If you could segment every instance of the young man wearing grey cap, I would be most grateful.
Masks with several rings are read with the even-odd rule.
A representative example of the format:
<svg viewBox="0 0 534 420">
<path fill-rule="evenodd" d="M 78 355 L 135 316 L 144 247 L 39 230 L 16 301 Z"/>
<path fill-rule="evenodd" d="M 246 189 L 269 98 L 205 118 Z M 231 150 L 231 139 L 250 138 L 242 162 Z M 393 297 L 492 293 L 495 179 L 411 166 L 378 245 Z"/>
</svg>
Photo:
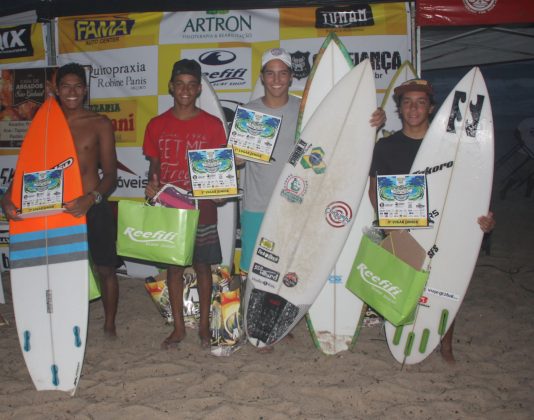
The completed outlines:
<svg viewBox="0 0 534 420">
<path fill-rule="evenodd" d="M 247 103 L 245 107 L 259 112 L 282 117 L 282 122 L 281 126 L 270 164 L 247 162 L 242 184 L 244 189 L 243 204 L 243 210 L 241 216 L 241 229 L 242 251 L 240 263 L 241 272 L 248 272 L 257 235 L 277 180 L 295 144 L 295 137 L 300 104 L 300 98 L 289 94 L 289 89 L 292 82 L 292 63 L 290 54 L 282 48 L 274 48 L 266 51 L 262 57 L 261 81 L 264 87 L 264 96 Z M 372 126 L 379 127 L 385 122 L 385 114 L 383 110 L 379 109 L 372 114 L 370 122 Z M 240 164 L 245 163 L 239 159 Z"/>
<path fill-rule="evenodd" d="M 394 89 L 394 97 L 402 123 L 402 130 L 398 131 L 386 138 L 381 138 L 375 146 L 370 172 L 370 183 L 369 196 L 374 206 L 376 206 L 376 175 L 387 175 L 408 174 L 424 137 L 430 125 L 430 118 L 435 108 L 433 87 L 428 81 L 421 79 L 412 79 L 403 83 Z M 452 339 L 454 327 L 454 321 L 442 340 L 441 351 L 443 359 L 453 364 Z M 496 226 L 492 211 L 486 216 L 479 216 L 478 222 L 482 230 L 487 234 Z"/>
<path fill-rule="evenodd" d="M 222 123 L 218 118 L 196 107 L 196 99 L 201 93 L 201 67 L 195 60 L 182 59 L 174 64 L 168 88 L 174 100 L 173 107 L 150 121 L 147 125 L 143 147 L 143 152 L 150 162 L 149 171 L 149 182 L 145 190 L 147 197 L 152 198 L 163 184 L 172 184 L 187 190 L 191 190 L 191 184 L 187 160 L 187 150 L 223 147 L 227 141 Z M 211 264 L 218 264 L 221 260 L 221 252 L 217 229 L 217 211 L 215 202 L 211 200 L 199 200 L 200 215 L 193 259 L 193 266 L 196 272 L 199 292 L 200 315 L 199 330 L 200 343 L 203 348 L 210 348 L 209 313 L 212 287 Z M 174 347 L 186 336 L 183 314 L 183 274 L 185 266 L 169 266 L 167 270 L 167 282 L 174 321 L 174 329 L 161 345 L 163 349 Z"/>
</svg>

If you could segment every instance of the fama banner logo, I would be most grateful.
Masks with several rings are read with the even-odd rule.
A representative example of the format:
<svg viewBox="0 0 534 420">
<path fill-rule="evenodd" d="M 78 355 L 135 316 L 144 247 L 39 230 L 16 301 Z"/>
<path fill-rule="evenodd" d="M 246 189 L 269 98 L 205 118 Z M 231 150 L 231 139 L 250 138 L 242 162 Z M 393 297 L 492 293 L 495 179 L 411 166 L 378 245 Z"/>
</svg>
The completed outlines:
<svg viewBox="0 0 534 420">
<path fill-rule="evenodd" d="M 374 26 L 374 20 L 371 7 L 368 5 L 361 5 L 363 6 L 343 7 L 332 7 L 318 8 L 316 11 L 316 28 L 346 28 L 366 26 Z"/>
<path fill-rule="evenodd" d="M 144 231 L 137 229 L 133 227 L 126 227 L 123 234 L 133 241 L 136 242 L 148 244 L 151 243 L 159 243 L 163 244 L 174 245 L 174 240 L 178 234 L 174 232 L 168 232 L 160 230 L 155 232 L 148 231 Z"/>
<path fill-rule="evenodd" d="M 74 22 L 75 30 L 75 41 L 86 41 L 117 37 L 126 35 L 130 35 L 136 20 L 128 19 L 115 19 L 113 20 L 77 20 Z"/>
<path fill-rule="evenodd" d="M 31 42 L 31 25 L 21 25 L 19 26 L 0 29 L 0 59 L 5 59 L 21 57 L 28 57 L 33 56 L 34 52 Z"/>
<path fill-rule="evenodd" d="M 396 300 L 397 296 L 404 291 L 390 281 L 382 279 L 371 271 L 368 268 L 364 263 L 360 263 L 357 267 L 360 273 L 362 280 L 369 284 L 374 288 L 382 291 L 388 295 L 393 299 Z"/>
</svg>

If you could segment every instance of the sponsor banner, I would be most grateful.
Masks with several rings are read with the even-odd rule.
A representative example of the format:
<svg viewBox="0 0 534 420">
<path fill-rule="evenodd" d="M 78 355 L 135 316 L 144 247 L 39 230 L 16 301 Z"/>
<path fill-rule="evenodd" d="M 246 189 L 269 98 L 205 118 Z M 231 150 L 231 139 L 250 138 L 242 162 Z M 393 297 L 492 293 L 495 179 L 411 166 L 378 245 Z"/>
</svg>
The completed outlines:
<svg viewBox="0 0 534 420">
<path fill-rule="evenodd" d="M 55 90 L 55 68 L 42 68 L 31 68 L 8 70 L 2 70 L 0 74 L 0 148 L 11 148 L 20 146 L 32 119 L 40 106 L 49 95 L 53 95 Z"/>
<path fill-rule="evenodd" d="M 200 63 L 202 67 L 202 72 L 207 78 L 215 90 L 251 89 L 251 49 L 247 47 L 241 48 L 220 48 L 198 49 L 182 49 L 180 58 L 194 59 Z"/>
<path fill-rule="evenodd" d="M 28 24 L 9 27 L 0 27 L 0 68 L 31 67 L 42 67 L 46 65 L 46 61 L 44 35 L 45 27 L 39 22 L 34 24 Z"/>
<path fill-rule="evenodd" d="M 293 81 L 291 87 L 292 91 L 302 92 L 304 89 L 313 64 L 313 61 L 324 41 L 324 38 L 317 37 L 319 38 L 301 39 L 280 40 L 280 47 L 284 48 L 291 56 L 293 71 Z"/>
<path fill-rule="evenodd" d="M 340 37 L 347 50 L 355 66 L 365 59 L 369 59 L 374 72 L 377 91 L 385 91 L 397 70 L 405 60 L 410 60 L 411 56 L 410 39 L 405 35 L 378 35 L 362 37 L 344 36 Z M 280 46 L 288 51 L 291 55 L 294 74 L 291 90 L 302 92 L 304 88 L 314 60 L 324 40 L 322 37 L 314 39 L 304 39 L 284 40 L 280 41 Z"/>
<path fill-rule="evenodd" d="M 278 9 L 263 9 L 259 10 L 226 10 L 173 13 L 165 13 L 160 26 L 159 44 L 191 44 L 233 42 L 261 42 L 279 39 L 278 27 L 279 13 Z"/>
<path fill-rule="evenodd" d="M 90 109 L 95 112 L 105 115 L 109 118 L 113 126 L 115 135 L 116 146 L 119 147 L 123 146 L 142 145 L 146 126 L 150 118 L 156 114 L 155 98 L 146 98 L 141 101 L 137 98 L 118 98 L 114 99 L 105 99 L 91 100 Z M 153 106 L 149 105 L 153 102 Z"/>
<path fill-rule="evenodd" d="M 386 90 L 395 74 L 405 60 L 411 60 L 410 38 L 405 35 L 376 35 L 378 36 L 354 37 L 341 37 L 341 41 L 343 42 L 355 66 L 365 59 L 369 59 L 374 73 L 376 89 L 383 92 Z"/>
<path fill-rule="evenodd" d="M 149 166 L 148 162 L 142 153 L 142 149 L 138 147 L 121 147 L 117 149 L 118 168 L 117 179 L 117 187 L 113 193 L 112 200 L 118 200 L 124 198 L 141 198 L 145 196 L 144 191 L 147 184 L 147 179 Z"/>
<path fill-rule="evenodd" d="M 153 13 L 129 14 L 121 14 L 84 16 L 78 16 L 59 18 L 58 22 L 59 40 L 58 45 L 60 54 L 81 52 L 88 53 L 105 50 L 154 45 L 158 43 L 158 29 L 163 13 Z"/>
<path fill-rule="evenodd" d="M 338 36 L 363 36 L 388 34 L 395 35 L 409 35 L 408 20 L 408 3 L 400 2 L 396 3 L 365 4 L 346 6 L 328 6 L 320 8 L 288 8 L 280 9 L 280 39 L 314 38 L 325 38 L 330 31 L 335 31 Z"/>
<path fill-rule="evenodd" d="M 64 54 L 60 56 L 60 65 L 72 62 L 78 62 L 84 64 L 92 65 L 91 80 L 91 98 L 95 99 L 102 98 L 111 98 L 156 95 L 158 74 L 157 58 L 158 54 L 157 46 L 150 46 L 115 50 L 101 51 L 90 54 L 80 53 Z"/>
<path fill-rule="evenodd" d="M 532 23 L 534 15 L 534 2 L 531 0 L 516 0 L 512 1 L 502 0 L 420 0 L 416 2 L 417 9 L 416 16 L 416 21 L 418 26 L 439 26 L 443 25 L 450 26 L 477 25 L 506 24 L 521 23 Z"/>
<path fill-rule="evenodd" d="M 143 187 L 135 187 L 138 177 L 144 177 L 148 166 L 140 148 L 143 141 L 145 127 L 149 119 L 171 107 L 173 102 L 168 92 L 168 82 L 173 63 L 181 58 L 195 58 L 216 90 L 230 122 L 237 105 L 247 103 L 260 70 L 262 53 L 267 49 L 282 46 L 292 55 L 294 76 L 291 92 L 298 95 L 302 94 L 314 57 L 328 32 L 334 30 L 345 44 L 355 64 L 369 57 L 374 70 L 378 96 L 387 86 L 399 63 L 410 57 L 410 19 L 406 2 L 336 7 L 314 7 L 250 10 L 236 10 L 159 13 L 127 13 L 65 17 L 59 18 L 55 27 L 59 65 L 73 61 L 92 66 L 90 92 L 92 109 L 108 116 L 115 127 L 118 153 L 122 163 L 135 174 L 119 170 L 120 185 L 114 195 L 128 197 L 143 197 Z M 26 90 L 25 100 L 8 110 L 5 106 L 0 112 L 0 145 L 0 154 L 16 154 L 30 121 L 23 116 L 35 113 L 32 100 L 37 91 Z M 34 56 L 8 59 L 9 71 L 20 67 L 19 60 L 26 60 L 25 70 L 35 66 L 33 60 L 40 55 L 44 57 L 43 24 L 31 25 L 31 40 Z M 19 33 L 2 36 L 2 46 L 19 44 Z M 0 94 L 3 104 L 6 91 L 12 103 L 10 83 L 0 83 Z M 293 199 L 303 199 L 289 188 L 285 191 Z M 45 74 L 45 95 L 51 75 Z M 4 60 L 0 58 L 0 68 L 4 68 Z M 30 89 L 33 83 L 26 83 Z"/>
</svg>

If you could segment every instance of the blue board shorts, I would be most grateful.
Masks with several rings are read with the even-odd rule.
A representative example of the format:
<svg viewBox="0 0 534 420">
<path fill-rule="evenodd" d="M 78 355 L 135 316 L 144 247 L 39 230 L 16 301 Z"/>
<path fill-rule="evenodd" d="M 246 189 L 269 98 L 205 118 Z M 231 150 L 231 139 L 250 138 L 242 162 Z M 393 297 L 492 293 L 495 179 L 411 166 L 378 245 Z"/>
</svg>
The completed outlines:
<svg viewBox="0 0 534 420">
<path fill-rule="evenodd" d="M 241 249 L 240 270 L 248 273 L 251 262 L 257 238 L 265 213 L 261 212 L 252 212 L 244 210 L 241 214 L 240 222 L 241 224 Z"/>
</svg>

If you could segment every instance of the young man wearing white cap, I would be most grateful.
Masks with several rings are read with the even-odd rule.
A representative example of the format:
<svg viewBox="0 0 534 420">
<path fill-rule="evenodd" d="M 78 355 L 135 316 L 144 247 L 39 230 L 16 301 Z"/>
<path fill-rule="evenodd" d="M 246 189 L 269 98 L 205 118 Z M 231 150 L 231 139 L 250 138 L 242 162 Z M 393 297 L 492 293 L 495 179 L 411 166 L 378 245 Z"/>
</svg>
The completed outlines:
<svg viewBox="0 0 534 420">
<path fill-rule="evenodd" d="M 295 136 L 300 104 L 300 98 L 290 95 L 289 91 L 292 81 L 292 63 L 290 54 L 282 48 L 273 48 L 265 52 L 262 57 L 261 81 L 264 87 L 264 96 L 254 100 L 245 105 L 249 109 L 276 116 L 282 117 L 282 123 L 272 157 L 272 161 L 268 165 L 251 162 L 247 163 L 242 184 L 244 189 L 243 204 L 243 210 L 241 216 L 241 230 L 242 250 L 240 268 L 242 272 L 248 272 L 257 235 L 277 180 L 295 144 Z M 370 122 L 372 126 L 379 127 L 385 122 L 385 114 L 383 110 L 379 109 L 372 114 Z"/>
<path fill-rule="evenodd" d="M 433 87 L 428 81 L 421 79 L 412 79 L 403 83 L 394 89 L 394 97 L 402 123 L 402 130 L 398 131 L 386 138 L 380 138 L 375 147 L 370 172 L 370 183 L 369 196 L 374 206 L 376 206 L 376 175 L 392 175 L 409 173 L 423 139 L 430 125 L 430 118 L 435 108 Z M 450 363 L 455 361 L 452 350 L 452 341 L 454 326 L 454 321 L 443 338 L 441 344 L 441 353 L 444 360 Z M 477 219 L 482 231 L 487 233 L 494 229 L 495 223 L 492 211 L 485 216 L 481 216 Z"/>
</svg>

